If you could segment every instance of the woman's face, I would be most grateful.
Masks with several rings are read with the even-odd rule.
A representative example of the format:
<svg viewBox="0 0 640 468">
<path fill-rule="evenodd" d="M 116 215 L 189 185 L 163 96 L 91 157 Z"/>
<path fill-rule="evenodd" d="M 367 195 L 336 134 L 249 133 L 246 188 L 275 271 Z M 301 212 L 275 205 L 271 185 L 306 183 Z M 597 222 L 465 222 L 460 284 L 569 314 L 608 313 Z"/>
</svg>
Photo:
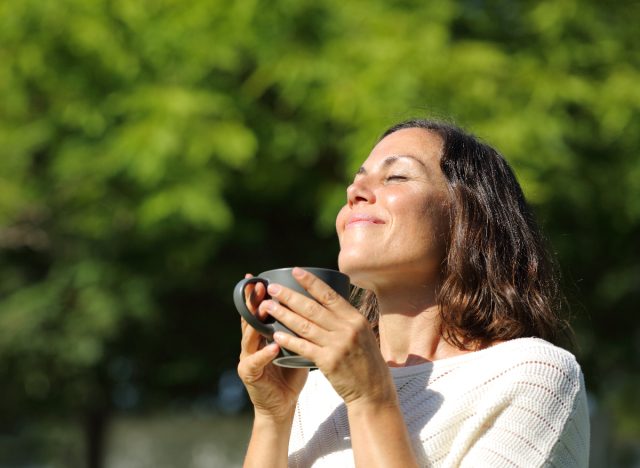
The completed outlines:
<svg viewBox="0 0 640 468">
<path fill-rule="evenodd" d="M 396 284 L 408 286 L 407 282 L 425 285 L 437 280 L 446 251 L 445 239 L 449 231 L 447 182 L 440 168 L 442 141 L 438 135 L 419 128 L 410 128 L 397 131 L 386 137 L 376 145 L 356 175 L 353 182 L 347 189 L 347 202 L 337 215 L 336 226 L 341 249 L 338 260 L 340 270 L 349 275 L 353 284 L 368 289 L 376 290 Z"/>
</svg>

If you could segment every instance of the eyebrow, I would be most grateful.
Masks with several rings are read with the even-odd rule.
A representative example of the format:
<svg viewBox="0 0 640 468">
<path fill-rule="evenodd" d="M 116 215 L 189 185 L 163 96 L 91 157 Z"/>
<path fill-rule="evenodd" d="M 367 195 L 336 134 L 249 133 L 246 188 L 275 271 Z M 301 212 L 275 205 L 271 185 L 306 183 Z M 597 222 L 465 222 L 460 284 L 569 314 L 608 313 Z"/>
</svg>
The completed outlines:
<svg viewBox="0 0 640 468">
<path fill-rule="evenodd" d="M 393 155 L 386 158 L 382 163 L 382 167 L 386 168 L 392 165 L 396 162 L 401 159 L 409 159 L 414 161 L 420 164 L 423 168 L 427 169 L 427 168 L 423 161 L 414 156 L 406 154 L 407 155 L 403 154 L 399 155 Z M 361 166 L 356 173 L 356 175 L 362 175 L 367 174 L 367 172 L 363 165 Z"/>
</svg>

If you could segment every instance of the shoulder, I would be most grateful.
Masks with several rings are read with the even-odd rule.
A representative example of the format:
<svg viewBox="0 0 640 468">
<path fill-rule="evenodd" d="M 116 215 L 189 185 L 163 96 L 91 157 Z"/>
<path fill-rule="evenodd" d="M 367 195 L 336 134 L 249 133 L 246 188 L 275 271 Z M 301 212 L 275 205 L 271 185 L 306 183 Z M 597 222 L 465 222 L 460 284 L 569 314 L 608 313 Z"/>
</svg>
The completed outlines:
<svg viewBox="0 0 640 468">
<path fill-rule="evenodd" d="M 519 338 L 499 343 L 486 349 L 439 361 L 434 361 L 434 374 L 455 375 L 462 377 L 467 381 L 485 382 L 515 378 L 523 378 L 527 376 L 574 381 L 582 379 L 582 373 L 579 365 L 574 355 L 568 351 L 539 338 Z"/>
<path fill-rule="evenodd" d="M 402 385 L 405 379 L 415 379 L 418 374 L 422 375 L 426 385 L 433 390 L 442 392 L 448 395 L 465 394 L 474 390 L 490 390 L 493 395 L 523 394 L 528 395 L 541 392 L 546 388 L 555 393 L 562 393 L 565 398 L 576 394 L 583 385 L 582 371 L 574 355 L 568 351 L 539 338 L 521 338 L 503 342 L 482 350 L 413 367 L 396 369 L 390 369 L 397 385 Z"/>
<path fill-rule="evenodd" d="M 471 461 L 479 462 L 497 454 L 519 466 L 540 466 L 549 461 L 558 466 L 586 466 L 589 443 L 589 422 L 584 381 L 580 367 L 574 355 L 568 351 L 543 340 L 535 338 L 521 338 L 502 343 L 475 353 L 471 353 L 460 374 L 466 378 L 453 405 L 464 405 L 468 420 L 473 422 L 473 428 L 482 428 L 465 461 L 471 466 L 477 466 Z"/>
<path fill-rule="evenodd" d="M 500 343 L 488 348 L 439 362 L 435 360 L 433 371 L 429 377 L 429 387 L 450 397 L 463 399 L 468 398 L 478 403 L 492 401 L 507 403 L 519 402 L 527 406 L 532 405 L 554 406 L 564 412 L 569 411 L 580 394 L 585 392 L 582 371 L 574 355 L 568 351 L 539 338 L 520 338 Z"/>
<path fill-rule="evenodd" d="M 503 343 L 490 349 L 493 363 L 493 386 L 498 393 L 503 393 L 509 400 L 530 408 L 545 407 L 553 414 L 561 418 L 578 411 L 583 411 L 586 400 L 586 393 L 582 371 L 574 355 L 568 351 L 538 338 L 523 338 Z"/>
<path fill-rule="evenodd" d="M 499 344 L 487 350 L 489 357 L 506 370 L 522 376 L 534 375 L 544 378 L 575 383 L 582 378 L 582 371 L 575 357 L 571 352 L 538 338 L 521 338 Z"/>
<path fill-rule="evenodd" d="M 526 420 L 527 431 L 536 430 L 541 433 L 548 431 L 555 436 L 548 441 L 553 442 L 545 451 L 549 460 L 554 461 L 556 466 L 587 466 L 588 462 L 590 426 L 586 390 L 582 371 L 574 355 L 570 352 L 538 338 L 527 338 L 505 343 L 501 359 L 507 363 L 506 369 L 511 369 L 510 381 L 513 391 L 509 397 L 516 416 L 511 423 L 514 427 Z"/>
</svg>

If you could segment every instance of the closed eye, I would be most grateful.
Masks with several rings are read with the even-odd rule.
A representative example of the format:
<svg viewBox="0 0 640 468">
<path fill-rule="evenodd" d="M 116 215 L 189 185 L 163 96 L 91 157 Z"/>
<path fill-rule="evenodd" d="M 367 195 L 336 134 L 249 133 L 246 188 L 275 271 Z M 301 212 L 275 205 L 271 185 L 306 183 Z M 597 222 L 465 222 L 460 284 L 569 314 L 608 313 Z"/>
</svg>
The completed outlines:
<svg viewBox="0 0 640 468">
<path fill-rule="evenodd" d="M 385 178 L 386 181 L 399 181 L 408 180 L 408 177 L 401 175 L 391 175 Z"/>
</svg>

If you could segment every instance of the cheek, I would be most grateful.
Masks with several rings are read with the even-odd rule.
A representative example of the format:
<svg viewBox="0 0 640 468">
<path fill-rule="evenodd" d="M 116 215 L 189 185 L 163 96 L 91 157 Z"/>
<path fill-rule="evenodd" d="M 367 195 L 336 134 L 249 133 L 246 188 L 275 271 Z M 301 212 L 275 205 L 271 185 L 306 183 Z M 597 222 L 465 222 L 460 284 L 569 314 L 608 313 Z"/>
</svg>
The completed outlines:
<svg viewBox="0 0 640 468">
<path fill-rule="evenodd" d="M 420 215 L 423 220 L 421 228 L 421 236 L 428 244 L 429 249 L 433 255 L 439 257 L 444 256 L 446 251 L 447 239 L 450 231 L 449 226 L 450 226 L 447 206 L 445 201 L 440 198 L 435 198 L 430 200 L 426 207 L 423 210 Z"/>
<path fill-rule="evenodd" d="M 340 239 L 343 232 L 347 216 L 348 207 L 346 205 L 341 208 L 336 217 L 335 227 L 339 238 Z"/>
<path fill-rule="evenodd" d="M 393 223 L 402 226 L 402 232 L 406 229 L 413 229 L 415 225 L 420 225 L 422 219 L 424 219 L 425 213 L 428 209 L 428 201 L 422 196 L 417 196 L 414 194 L 390 194 L 385 198 L 387 209 L 392 215 L 391 219 Z"/>
<path fill-rule="evenodd" d="M 445 200 L 439 196 L 431 196 L 425 197 L 424 195 L 410 198 L 396 197 L 389 197 L 389 206 L 395 215 L 394 220 L 397 224 L 394 229 L 391 241 L 395 248 L 413 252 L 426 250 L 427 252 L 440 251 L 444 237 L 448 231 L 448 220 Z"/>
<path fill-rule="evenodd" d="M 425 216 L 429 217 L 432 221 L 434 233 L 440 236 L 446 235 L 450 230 L 451 221 L 450 220 L 450 206 L 448 198 L 444 196 L 436 197 L 428 204 Z"/>
</svg>

